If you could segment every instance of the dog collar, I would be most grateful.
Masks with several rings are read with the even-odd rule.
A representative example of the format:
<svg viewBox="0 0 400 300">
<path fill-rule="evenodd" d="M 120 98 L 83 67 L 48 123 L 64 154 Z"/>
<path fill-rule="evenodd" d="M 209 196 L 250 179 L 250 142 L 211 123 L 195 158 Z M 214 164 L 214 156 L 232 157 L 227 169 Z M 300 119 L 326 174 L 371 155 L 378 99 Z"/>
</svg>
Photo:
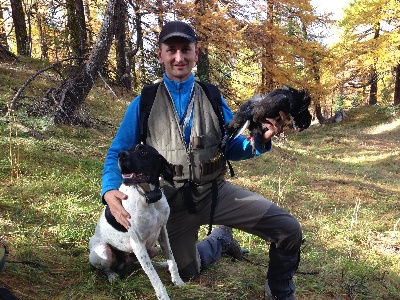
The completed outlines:
<svg viewBox="0 0 400 300">
<path fill-rule="evenodd" d="M 139 193 L 140 193 L 145 197 L 146 201 L 146 203 L 155 203 L 161 199 L 162 197 L 162 193 L 161 189 L 157 186 L 152 190 L 151 191 L 150 184 L 146 183 L 141 183 L 137 185 L 140 189 L 138 189 Z"/>
<path fill-rule="evenodd" d="M 162 193 L 161 189 L 157 188 L 152 191 L 145 193 L 146 202 L 149 203 L 155 203 L 161 199 L 162 197 Z"/>
</svg>

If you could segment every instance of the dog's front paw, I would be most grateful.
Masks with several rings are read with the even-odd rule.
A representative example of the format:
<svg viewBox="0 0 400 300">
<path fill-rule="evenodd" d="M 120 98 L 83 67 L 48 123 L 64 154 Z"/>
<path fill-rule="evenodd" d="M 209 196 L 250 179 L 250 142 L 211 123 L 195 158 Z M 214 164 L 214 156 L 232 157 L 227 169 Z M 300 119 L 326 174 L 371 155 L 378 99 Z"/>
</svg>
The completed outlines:
<svg viewBox="0 0 400 300">
<path fill-rule="evenodd" d="M 119 275 L 117 273 L 113 272 L 108 272 L 107 275 L 108 280 L 111 284 L 112 283 L 117 279 L 119 278 Z"/>
<path fill-rule="evenodd" d="M 185 283 L 179 276 L 177 279 L 176 277 L 173 281 L 173 284 L 177 286 L 181 286 L 185 285 Z"/>
</svg>

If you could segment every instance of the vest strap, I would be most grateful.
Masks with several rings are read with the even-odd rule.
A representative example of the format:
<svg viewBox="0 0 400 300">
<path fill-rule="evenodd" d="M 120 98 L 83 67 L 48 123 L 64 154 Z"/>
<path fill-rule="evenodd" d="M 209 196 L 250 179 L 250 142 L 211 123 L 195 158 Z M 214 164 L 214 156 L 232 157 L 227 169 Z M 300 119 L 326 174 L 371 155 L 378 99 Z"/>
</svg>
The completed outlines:
<svg viewBox="0 0 400 300">
<path fill-rule="evenodd" d="M 190 214 L 194 214 L 198 212 L 197 211 L 192 195 L 191 188 L 192 183 L 189 181 L 185 181 L 185 182 L 182 189 L 182 194 L 184 202 L 187 207 L 188 211 Z"/>
<path fill-rule="evenodd" d="M 212 181 L 212 185 L 211 189 L 212 193 L 212 197 L 210 213 L 209 225 L 208 234 L 206 235 L 210 235 L 212 230 L 212 227 L 214 219 L 214 215 L 217 204 L 218 194 L 218 185 L 216 180 L 215 179 Z"/>
</svg>

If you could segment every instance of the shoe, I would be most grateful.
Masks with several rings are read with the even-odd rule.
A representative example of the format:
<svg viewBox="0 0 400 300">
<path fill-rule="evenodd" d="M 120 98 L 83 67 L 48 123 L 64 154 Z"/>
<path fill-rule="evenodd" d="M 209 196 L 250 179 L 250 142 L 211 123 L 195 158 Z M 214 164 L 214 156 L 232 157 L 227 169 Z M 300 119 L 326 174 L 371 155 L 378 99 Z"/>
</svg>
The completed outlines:
<svg viewBox="0 0 400 300">
<path fill-rule="evenodd" d="M 295 296 L 294 295 L 294 287 L 293 282 L 292 280 L 284 281 L 281 282 L 277 285 L 278 289 L 271 289 L 269 282 L 267 278 L 265 285 L 265 292 L 264 299 L 267 300 L 296 300 Z"/>
<path fill-rule="evenodd" d="M 7 257 L 8 253 L 8 249 L 0 240 L 0 271 L 2 270 L 5 264 Z"/>
<path fill-rule="evenodd" d="M 265 287 L 265 289 L 264 300 L 276 300 L 277 298 L 273 296 L 268 284 L 268 280 L 266 280 Z"/>
<path fill-rule="evenodd" d="M 249 253 L 249 250 L 245 248 L 241 248 L 240 245 L 237 240 L 233 237 L 232 228 L 227 226 L 221 225 L 216 227 L 218 228 L 213 229 L 219 233 L 219 235 L 217 238 L 220 242 L 222 245 L 222 254 L 232 257 L 233 260 L 237 260 L 241 261 L 243 259 L 243 255 Z"/>
</svg>

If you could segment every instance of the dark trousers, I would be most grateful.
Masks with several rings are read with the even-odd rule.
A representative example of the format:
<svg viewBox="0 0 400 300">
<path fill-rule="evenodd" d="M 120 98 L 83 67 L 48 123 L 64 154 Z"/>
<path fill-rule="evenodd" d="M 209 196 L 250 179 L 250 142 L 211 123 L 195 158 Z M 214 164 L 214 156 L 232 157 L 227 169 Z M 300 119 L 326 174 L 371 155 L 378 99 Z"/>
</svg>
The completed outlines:
<svg viewBox="0 0 400 300">
<path fill-rule="evenodd" d="M 287 253 L 295 253 L 299 251 L 302 239 L 302 231 L 299 223 L 293 216 L 270 201 L 257 194 L 236 186 L 224 180 L 218 180 L 218 200 L 214 215 L 213 224 L 226 225 L 258 236 L 266 241 L 271 242 L 274 248 Z M 190 214 L 186 208 L 180 190 L 169 200 L 171 211 L 167 228 L 172 249 L 182 278 L 187 280 L 195 277 L 211 263 L 219 259 L 221 255 L 221 249 L 218 244 L 209 237 L 198 243 L 198 231 L 201 225 L 207 225 L 210 219 L 211 199 L 211 183 L 201 186 L 192 188 L 192 193 L 196 206 L 196 213 Z M 269 270 L 269 274 L 274 274 L 273 277 L 282 278 L 278 266 L 275 270 Z M 294 261 L 286 269 L 297 270 L 298 261 Z M 271 265 L 279 266 L 280 261 L 276 261 Z M 279 255 L 276 260 L 280 260 Z"/>
</svg>

